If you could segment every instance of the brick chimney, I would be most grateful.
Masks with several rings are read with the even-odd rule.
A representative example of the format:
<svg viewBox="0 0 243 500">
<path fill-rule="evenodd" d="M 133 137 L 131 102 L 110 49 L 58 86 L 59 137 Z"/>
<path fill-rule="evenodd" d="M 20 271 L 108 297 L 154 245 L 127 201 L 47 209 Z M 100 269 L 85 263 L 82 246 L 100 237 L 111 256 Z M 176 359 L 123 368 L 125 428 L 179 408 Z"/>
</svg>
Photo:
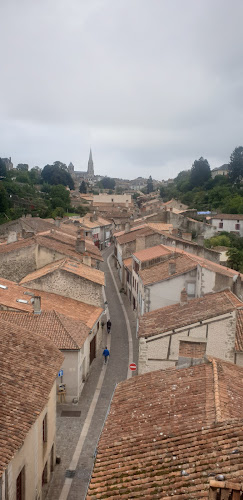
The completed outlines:
<svg viewBox="0 0 243 500">
<path fill-rule="evenodd" d="M 33 310 L 34 314 L 40 314 L 41 312 L 41 297 L 39 296 L 34 296 L 31 300 L 31 301 L 33 305 Z"/>
<path fill-rule="evenodd" d="M 56 227 L 60 227 L 61 218 L 57 217 L 55 220 L 55 225 Z"/>
<path fill-rule="evenodd" d="M 176 261 L 169 261 L 169 274 L 172 275 L 176 273 Z"/>
<path fill-rule="evenodd" d="M 84 231 L 80 229 L 81 230 L 78 230 L 76 242 L 75 248 L 78 253 L 84 253 L 86 250 L 85 246 L 85 242 Z"/>
<path fill-rule="evenodd" d="M 187 293 L 185 288 L 181 291 L 180 304 L 181 306 L 186 305 L 188 301 L 188 298 Z"/>
<path fill-rule="evenodd" d="M 126 222 L 125 225 L 125 233 L 126 233 L 130 232 L 130 228 L 131 228 L 130 222 Z"/>
</svg>

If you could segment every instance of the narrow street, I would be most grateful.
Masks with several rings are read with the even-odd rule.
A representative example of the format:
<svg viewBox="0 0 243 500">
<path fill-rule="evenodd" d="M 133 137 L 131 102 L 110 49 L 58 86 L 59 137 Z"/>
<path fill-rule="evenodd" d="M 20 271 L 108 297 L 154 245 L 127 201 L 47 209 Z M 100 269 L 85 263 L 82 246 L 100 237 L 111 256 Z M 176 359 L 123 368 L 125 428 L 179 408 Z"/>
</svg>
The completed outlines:
<svg viewBox="0 0 243 500">
<path fill-rule="evenodd" d="M 89 376 L 86 382 L 78 404 L 65 404 L 57 406 L 57 453 L 61 458 L 61 463 L 56 466 L 48 491 L 47 500 L 81 500 L 85 498 L 88 485 L 93 466 L 97 443 L 103 427 L 116 384 L 133 374 L 128 372 L 129 361 L 137 363 L 138 353 L 138 344 L 135 333 L 136 327 L 135 318 L 125 295 L 118 293 L 121 287 L 114 264 L 113 257 L 109 257 L 113 251 L 113 246 L 103 252 L 104 262 L 102 269 L 105 273 L 106 281 L 106 295 L 112 326 L 110 335 L 106 335 L 106 328 L 104 328 L 103 341 L 92 364 Z M 102 356 L 103 349 L 107 344 L 110 351 L 110 358 L 106 366 Z M 81 412 L 80 416 L 61 416 L 63 410 Z M 124 315 L 121 298 L 126 308 L 127 320 Z M 130 324 L 130 349 L 129 346 L 129 334 L 126 321 Z M 109 265 L 112 271 L 113 277 L 110 272 Z M 133 350 L 133 359 L 130 358 Z M 113 284 L 115 279 L 117 287 Z"/>
</svg>

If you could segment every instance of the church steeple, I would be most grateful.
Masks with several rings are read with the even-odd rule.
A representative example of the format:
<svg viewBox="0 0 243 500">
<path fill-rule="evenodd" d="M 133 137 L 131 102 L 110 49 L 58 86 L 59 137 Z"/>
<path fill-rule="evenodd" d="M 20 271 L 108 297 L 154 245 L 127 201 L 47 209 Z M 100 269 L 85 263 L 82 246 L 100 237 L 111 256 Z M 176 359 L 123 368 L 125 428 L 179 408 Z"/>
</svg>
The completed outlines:
<svg viewBox="0 0 243 500">
<path fill-rule="evenodd" d="M 94 174 L 94 168 L 92 156 L 92 152 L 90 148 L 90 153 L 88 163 L 88 168 L 87 172 L 88 176 L 92 176 L 93 178 Z"/>
</svg>

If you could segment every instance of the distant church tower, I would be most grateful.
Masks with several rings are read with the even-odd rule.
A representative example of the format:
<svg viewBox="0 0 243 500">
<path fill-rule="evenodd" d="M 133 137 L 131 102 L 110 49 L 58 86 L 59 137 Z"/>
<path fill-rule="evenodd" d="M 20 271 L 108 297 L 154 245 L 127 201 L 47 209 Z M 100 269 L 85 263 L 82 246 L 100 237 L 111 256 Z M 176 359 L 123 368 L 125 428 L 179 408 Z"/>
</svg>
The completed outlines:
<svg viewBox="0 0 243 500">
<path fill-rule="evenodd" d="M 92 152 L 90 148 L 90 152 L 88 164 L 87 176 L 90 178 L 94 177 L 94 168 L 92 156 Z"/>
</svg>

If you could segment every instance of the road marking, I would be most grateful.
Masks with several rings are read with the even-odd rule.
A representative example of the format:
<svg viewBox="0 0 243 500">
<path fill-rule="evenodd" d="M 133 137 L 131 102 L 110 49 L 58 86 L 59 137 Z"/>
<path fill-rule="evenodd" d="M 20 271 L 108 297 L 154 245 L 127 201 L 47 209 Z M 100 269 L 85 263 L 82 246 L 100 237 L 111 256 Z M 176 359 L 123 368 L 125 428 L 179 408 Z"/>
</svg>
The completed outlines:
<svg viewBox="0 0 243 500">
<path fill-rule="evenodd" d="M 113 272 L 110 265 L 110 258 L 111 258 L 113 254 L 110 254 L 107 260 L 107 264 L 117 293 L 119 302 L 123 311 L 126 323 L 128 336 L 128 345 L 129 349 L 128 360 L 128 364 L 127 379 L 132 377 L 132 373 L 129 368 L 129 366 L 133 361 L 133 343 L 131 329 L 129 321 L 123 301 L 121 295 L 117 286 Z"/>
</svg>

